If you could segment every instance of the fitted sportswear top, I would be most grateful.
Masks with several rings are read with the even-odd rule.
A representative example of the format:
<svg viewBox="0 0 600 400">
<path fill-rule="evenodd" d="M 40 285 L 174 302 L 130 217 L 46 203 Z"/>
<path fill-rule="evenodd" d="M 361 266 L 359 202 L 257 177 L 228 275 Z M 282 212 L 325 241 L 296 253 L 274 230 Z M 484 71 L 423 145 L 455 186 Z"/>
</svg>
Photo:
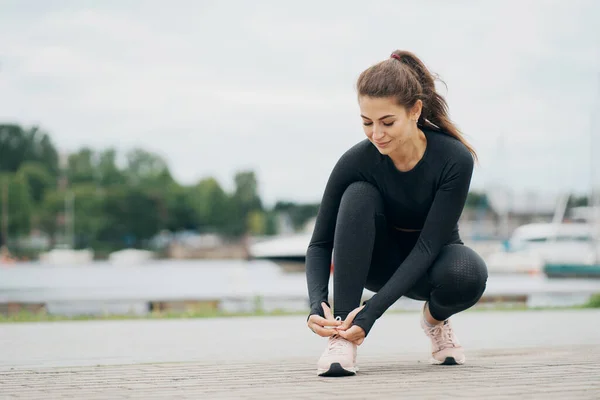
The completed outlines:
<svg viewBox="0 0 600 400">
<path fill-rule="evenodd" d="M 359 181 L 365 181 L 374 185 L 380 192 L 384 201 L 386 220 L 395 227 L 420 230 L 419 237 L 414 247 L 387 283 L 369 301 L 365 302 L 365 306 L 355 317 L 353 323 L 363 328 L 367 335 L 376 320 L 392 305 L 411 288 L 430 266 L 444 245 L 458 236 L 458 220 L 462 213 L 469 189 L 475 160 L 465 145 L 452 136 L 434 130 L 422 129 L 426 138 L 426 148 L 422 157 L 411 170 L 403 172 L 397 169 L 389 157 L 381 154 L 369 140 L 365 139 L 353 146 L 342 155 L 334 167 L 327 182 L 306 256 L 306 273 L 311 313 L 323 316 L 321 302 L 328 302 L 328 286 L 337 214 L 343 193 L 350 184 Z"/>
</svg>

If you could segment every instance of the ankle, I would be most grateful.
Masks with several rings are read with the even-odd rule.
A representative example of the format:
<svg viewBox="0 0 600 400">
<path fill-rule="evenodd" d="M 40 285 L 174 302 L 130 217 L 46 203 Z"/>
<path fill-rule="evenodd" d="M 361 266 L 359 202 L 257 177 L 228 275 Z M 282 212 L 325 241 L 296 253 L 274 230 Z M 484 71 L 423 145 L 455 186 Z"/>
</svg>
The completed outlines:
<svg viewBox="0 0 600 400">
<path fill-rule="evenodd" d="M 439 321 L 434 318 L 431 314 L 429 310 L 429 304 L 427 301 L 423 309 L 422 317 L 425 324 L 427 327 L 432 328 L 443 323 L 445 321 Z"/>
<path fill-rule="evenodd" d="M 435 328 L 433 327 L 437 326 L 437 324 L 433 324 L 428 321 L 425 317 L 423 317 L 423 321 L 424 325 L 428 328 Z"/>
</svg>

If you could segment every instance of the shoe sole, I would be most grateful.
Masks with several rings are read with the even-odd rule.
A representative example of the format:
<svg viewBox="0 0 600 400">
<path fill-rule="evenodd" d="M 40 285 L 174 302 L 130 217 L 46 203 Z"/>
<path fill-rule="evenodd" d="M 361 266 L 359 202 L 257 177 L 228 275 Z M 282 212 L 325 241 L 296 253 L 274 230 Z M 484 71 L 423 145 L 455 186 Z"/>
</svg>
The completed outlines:
<svg viewBox="0 0 600 400">
<path fill-rule="evenodd" d="M 318 369 L 318 376 L 325 377 L 339 377 L 352 376 L 356 374 L 357 368 L 350 368 L 344 369 L 340 363 L 332 363 L 328 370 Z"/>
<path fill-rule="evenodd" d="M 442 361 L 432 358 L 431 359 L 431 364 L 438 365 L 460 365 L 464 364 L 465 360 L 465 358 L 458 360 L 453 357 L 447 357 Z"/>
</svg>

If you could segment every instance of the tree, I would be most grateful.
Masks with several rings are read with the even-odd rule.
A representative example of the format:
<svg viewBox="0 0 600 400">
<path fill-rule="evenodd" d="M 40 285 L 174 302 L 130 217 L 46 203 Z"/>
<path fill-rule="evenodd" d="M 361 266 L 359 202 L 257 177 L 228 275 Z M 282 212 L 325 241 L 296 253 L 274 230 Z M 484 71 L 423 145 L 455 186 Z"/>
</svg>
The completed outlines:
<svg viewBox="0 0 600 400">
<path fill-rule="evenodd" d="M 262 203 L 258 193 L 258 184 L 254 171 L 242 171 L 236 173 L 234 178 L 235 184 L 235 190 L 234 197 L 240 206 L 245 215 L 252 210 L 262 210 Z"/>
<path fill-rule="evenodd" d="M 38 162 L 44 166 L 51 176 L 56 177 L 59 171 L 58 164 L 58 154 L 48 135 L 36 127 L 25 130 L 21 126 L 13 124 L 4 124 L 0 126 L 0 171 L 16 172 L 22 164 L 28 161 Z"/>
<path fill-rule="evenodd" d="M 589 205 L 589 197 L 587 196 L 583 196 L 571 195 L 569 198 L 568 202 L 568 206 L 569 208 L 574 207 L 585 207 Z"/>
<path fill-rule="evenodd" d="M 231 201 L 220 185 L 217 180 L 211 177 L 203 179 L 190 189 L 188 200 L 190 208 L 194 211 L 194 218 L 196 226 L 201 230 L 223 233 L 232 231 L 231 227 L 231 223 L 235 220 L 235 216 L 232 212 L 231 205 Z"/>
<path fill-rule="evenodd" d="M 146 186 L 153 185 L 163 187 L 173 182 L 170 172 L 166 163 L 163 158 L 156 154 L 138 148 L 128 152 L 126 156 L 127 160 L 127 165 L 125 171 L 126 178 L 129 184 Z"/>
<path fill-rule="evenodd" d="M 306 223 L 317 215 L 320 204 L 319 203 L 311 204 L 299 204 L 292 202 L 284 202 L 280 201 L 275 204 L 274 211 L 277 212 L 284 212 L 288 214 L 292 222 L 293 226 L 296 230 L 303 228 Z"/>
<path fill-rule="evenodd" d="M 115 246 L 120 247 L 138 245 L 143 241 L 150 238 L 160 230 L 160 221 L 158 205 L 145 188 L 120 185 L 106 189 L 103 205 L 103 212 L 105 220 L 97 239 L 107 243 L 111 243 Z"/>
<path fill-rule="evenodd" d="M 56 178 L 52 176 L 50 172 L 45 168 L 43 164 L 37 161 L 27 161 L 22 163 L 17 173 L 27 183 L 32 201 L 36 204 L 41 204 L 45 192 L 50 189 L 56 187 Z"/>
<path fill-rule="evenodd" d="M 249 213 L 247 222 L 248 232 L 253 235 L 261 235 L 265 234 L 267 226 L 267 220 L 266 215 L 263 211 L 254 210 Z"/>
<path fill-rule="evenodd" d="M 178 184 L 174 182 L 166 189 L 166 202 L 167 214 L 166 229 L 173 231 L 184 229 L 196 229 L 198 222 L 195 215 L 195 210 L 191 201 L 190 201 L 192 189 Z"/>
<path fill-rule="evenodd" d="M 104 190 L 92 183 L 75 185 L 70 188 L 73 195 L 74 233 L 77 247 L 88 247 L 94 244 L 101 232 L 107 228 L 108 219 L 104 209 L 105 199 Z M 66 191 L 62 195 L 67 196 Z"/>
<path fill-rule="evenodd" d="M 67 176 L 69 184 L 75 184 L 86 183 L 86 184 L 98 182 L 96 165 L 94 152 L 89 148 L 81 148 L 78 152 L 70 154 L 68 157 Z"/>
<path fill-rule="evenodd" d="M 254 211 L 263 211 L 262 202 L 258 193 L 258 184 L 254 171 L 241 171 L 236 173 L 234 178 L 235 186 L 235 190 L 231 200 L 232 202 L 230 209 L 233 219 L 229 229 L 229 233 L 235 236 L 243 235 L 248 232 L 249 228 L 248 223 L 250 213 Z"/>
<path fill-rule="evenodd" d="M 479 193 L 474 191 L 470 191 L 467 196 L 467 199 L 465 204 L 465 208 L 489 208 L 489 203 L 487 197 L 485 193 Z"/>
<path fill-rule="evenodd" d="M 61 191 L 56 188 L 45 190 L 41 206 L 36 213 L 37 223 L 41 229 L 49 235 L 52 245 L 56 242 L 56 237 L 59 232 L 59 227 L 63 226 L 62 221 L 59 220 L 62 215 L 64 218 L 64 207 L 65 203 L 64 198 L 64 191 Z"/>
<path fill-rule="evenodd" d="M 112 148 L 100 152 L 97 158 L 97 174 L 100 184 L 104 187 L 115 185 L 126 184 L 126 179 L 124 173 L 118 167 L 116 163 L 116 150 Z"/>
<path fill-rule="evenodd" d="M 278 230 L 277 223 L 277 214 L 273 211 L 268 211 L 267 213 L 266 211 L 265 224 L 265 229 L 264 234 L 267 235 L 276 235 Z"/>
<path fill-rule="evenodd" d="M 9 217 L 8 224 L 8 234 L 12 236 L 25 234 L 29 233 L 31 218 L 31 197 L 29 193 L 28 186 L 23 176 L 12 173 L 2 173 L 0 176 L 0 192 L 4 192 L 5 187 L 8 191 L 8 213 Z M 3 206 L 0 202 L 0 207 Z"/>
</svg>

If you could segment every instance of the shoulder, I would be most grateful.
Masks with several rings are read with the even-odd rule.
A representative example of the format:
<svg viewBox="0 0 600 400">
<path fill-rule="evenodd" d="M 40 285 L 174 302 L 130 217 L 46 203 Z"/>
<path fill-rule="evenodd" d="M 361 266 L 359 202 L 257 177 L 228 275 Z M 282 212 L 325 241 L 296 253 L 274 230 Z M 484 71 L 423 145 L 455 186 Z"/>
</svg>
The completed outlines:
<svg viewBox="0 0 600 400">
<path fill-rule="evenodd" d="M 472 170 L 474 165 L 474 160 L 473 156 L 465 144 L 456 138 L 446 133 L 430 130 L 426 131 L 427 138 L 431 145 L 432 151 L 437 159 L 447 166 L 456 166 L 462 168 L 460 169 Z"/>
<path fill-rule="evenodd" d="M 379 162 L 381 158 L 379 153 L 377 150 L 368 139 L 363 139 L 346 150 L 340 157 L 337 164 L 342 164 L 346 166 L 352 166 L 360 169 L 362 167 L 370 166 Z"/>
</svg>

